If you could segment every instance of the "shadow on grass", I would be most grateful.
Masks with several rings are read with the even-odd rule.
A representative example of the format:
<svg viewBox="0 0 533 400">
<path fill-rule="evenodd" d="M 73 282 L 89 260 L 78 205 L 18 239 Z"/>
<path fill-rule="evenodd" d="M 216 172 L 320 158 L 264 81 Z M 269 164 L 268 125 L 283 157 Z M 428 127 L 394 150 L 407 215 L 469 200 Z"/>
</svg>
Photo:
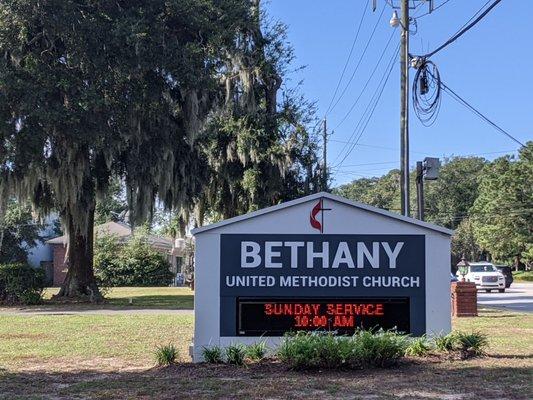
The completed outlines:
<svg viewBox="0 0 533 400">
<path fill-rule="evenodd" d="M 191 293 L 191 295 L 141 295 L 131 296 L 132 304 L 129 304 L 129 298 L 111 298 L 106 300 L 107 305 L 126 307 L 131 308 L 135 307 L 152 308 L 175 309 L 193 309 L 194 297 Z"/>
<path fill-rule="evenodd" d="M 489 352 L 489 357 L 497 359 L 521 360 L 533 360 L 533 354 L 522 355 L 502 354 L 490 354 Z M 531 372 L 533 375 L 533 366 Z"/>
<path fill-rule="evenodd" d="M 132 296 L 132 303 L 129 302 L 129 298 L 116 298 L 106 299 L 100 303 L 74 302 L 60 302 L 52 300 L 45 300 L 43 304 L 32 306 L 25 306 L 5 307 L 0 309 L 0 312 L 13 312 L 22 314 L 41 313 L 52 313 L 56 312 L 60 315 L 70 312 L 85 312 L 105 310 L 115 311 L 132 310 L 193 310 L 194 306 L 194 295 L 148 295 L 144 296 Z"/>
<path fill-rule="evenodd" d="M 21 372 L 0 370 L 0 399 L 61 398 L 118 398 L 143 399 L 147 398 L 214 399 L 256 399 L 261 398 L 284 399 L 337 399 L 342 392 L 342 398 L 371 398 L 376 399 L 396 397 L 434 399 L 451 398 L 456 399 L 499 399 L 503 398 L 524 399 L 531 398 L 531 388 L 528 382 L 531 375 L 531 368 L 502 366 L 484 366 L 483 360 L 477 360 L 475 364 L 459 362 L 436 364 L 408 364 L 389 369 L 354 371 L 318 371 L 314 373 L 289 371 L 278 363 L 268 362 L 241 367 L 184 363 L 173 367 L 138 371 L 123 371 L 115 372 L 92 370 L 82 370 L 54 373 L 37 371 Z"/>
</svg>

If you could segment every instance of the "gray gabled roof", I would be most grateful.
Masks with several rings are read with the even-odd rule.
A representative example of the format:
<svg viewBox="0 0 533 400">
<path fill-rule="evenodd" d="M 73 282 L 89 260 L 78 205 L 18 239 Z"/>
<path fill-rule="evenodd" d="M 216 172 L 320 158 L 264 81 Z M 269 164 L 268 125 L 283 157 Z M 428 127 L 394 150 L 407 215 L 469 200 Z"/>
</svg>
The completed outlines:
<svg viewBox="0 0 533 400">
<path fill-rule="evenodd" d="M 314 194 L 266 208 L 239 216 L 201 227 L 196 228 L 192 230 L 192 234 L 194 235 L 256 217 L 297 205 L 317 199 L 324 198 L 328 199 L 367 211 L 400 221 L 422 227 L 426 229 L 431 230 L 448 235 L 453 235 L 453 230 L 405 216 L 382 209 L 351 200 L 325 192 L 319 192 Z"/>
<path fill-rule="evenodd" d="M 111 235 L 116 236 L 119 240 L 128 241 L 132 234 L 132 230 L 131 226 L 123 222 L 116 222 L 112 221 L 94 227 L 95 233 L 98 235 Z M 152 246 L 171 249 L 173 248 L 173 240 L 165 237 L 151 234 L 147 234 L 147 240 Z M 62 236 L 56 237 L 46 241 L 45 243 L 54 245 L 57 244 L 66 245 L 68 241 L 68 235 L 64 235 Z"/>
</svg>

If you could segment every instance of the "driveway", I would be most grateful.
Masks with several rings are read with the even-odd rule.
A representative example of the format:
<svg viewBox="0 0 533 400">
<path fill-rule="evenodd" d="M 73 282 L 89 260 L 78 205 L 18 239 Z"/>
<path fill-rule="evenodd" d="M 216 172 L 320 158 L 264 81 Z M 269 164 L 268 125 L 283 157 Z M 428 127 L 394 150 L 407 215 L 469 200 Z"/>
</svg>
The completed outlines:
<svg viewBox="0 0 533 400">
<path fill-rule="evenodd" d="M 489 293 L 482 291 L 478 291 L 478 305 L 488 306 L 502 308 L 506 308 L 517 311 L 526 312 L 533 312 L 533 283 L 513 283 L 509 289 L 506 289 L 506 293 L 500 293 L 496 291 Z"/>
</svg>

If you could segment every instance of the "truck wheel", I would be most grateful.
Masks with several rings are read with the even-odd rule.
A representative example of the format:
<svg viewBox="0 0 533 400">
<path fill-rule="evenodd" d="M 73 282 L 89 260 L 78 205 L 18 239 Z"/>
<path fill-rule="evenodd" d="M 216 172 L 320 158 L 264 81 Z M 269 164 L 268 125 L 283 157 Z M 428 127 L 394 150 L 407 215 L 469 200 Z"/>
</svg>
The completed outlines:
<svg viewBox="0 0 533 400">
<path fill-rule="evenodd" d="M 505 289 L 499 289 L 499 291 L 498 289 L 499 293 L 504 293 L 505 291 Z"/>
<path fill-rule="evenodd" d="M 484 290 L 488 293 L 489 293 L 492 291 L 489 289 Z"/>
</svg>

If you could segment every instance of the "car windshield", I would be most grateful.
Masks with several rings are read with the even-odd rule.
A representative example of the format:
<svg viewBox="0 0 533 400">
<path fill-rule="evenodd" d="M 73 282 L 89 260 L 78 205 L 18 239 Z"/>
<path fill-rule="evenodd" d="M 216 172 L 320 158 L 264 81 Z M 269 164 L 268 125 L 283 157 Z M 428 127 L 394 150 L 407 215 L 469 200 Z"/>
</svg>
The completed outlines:
<svg viewBox="0 0 533 400">
<path fill-rule="evenodd" d="M 493 266 L 489 264 L 485 264 L 487 265 L 471 265 L 470 268 L 471 272 L 495 272 L 496 270 L 497 269 Z"/>
</svg>

